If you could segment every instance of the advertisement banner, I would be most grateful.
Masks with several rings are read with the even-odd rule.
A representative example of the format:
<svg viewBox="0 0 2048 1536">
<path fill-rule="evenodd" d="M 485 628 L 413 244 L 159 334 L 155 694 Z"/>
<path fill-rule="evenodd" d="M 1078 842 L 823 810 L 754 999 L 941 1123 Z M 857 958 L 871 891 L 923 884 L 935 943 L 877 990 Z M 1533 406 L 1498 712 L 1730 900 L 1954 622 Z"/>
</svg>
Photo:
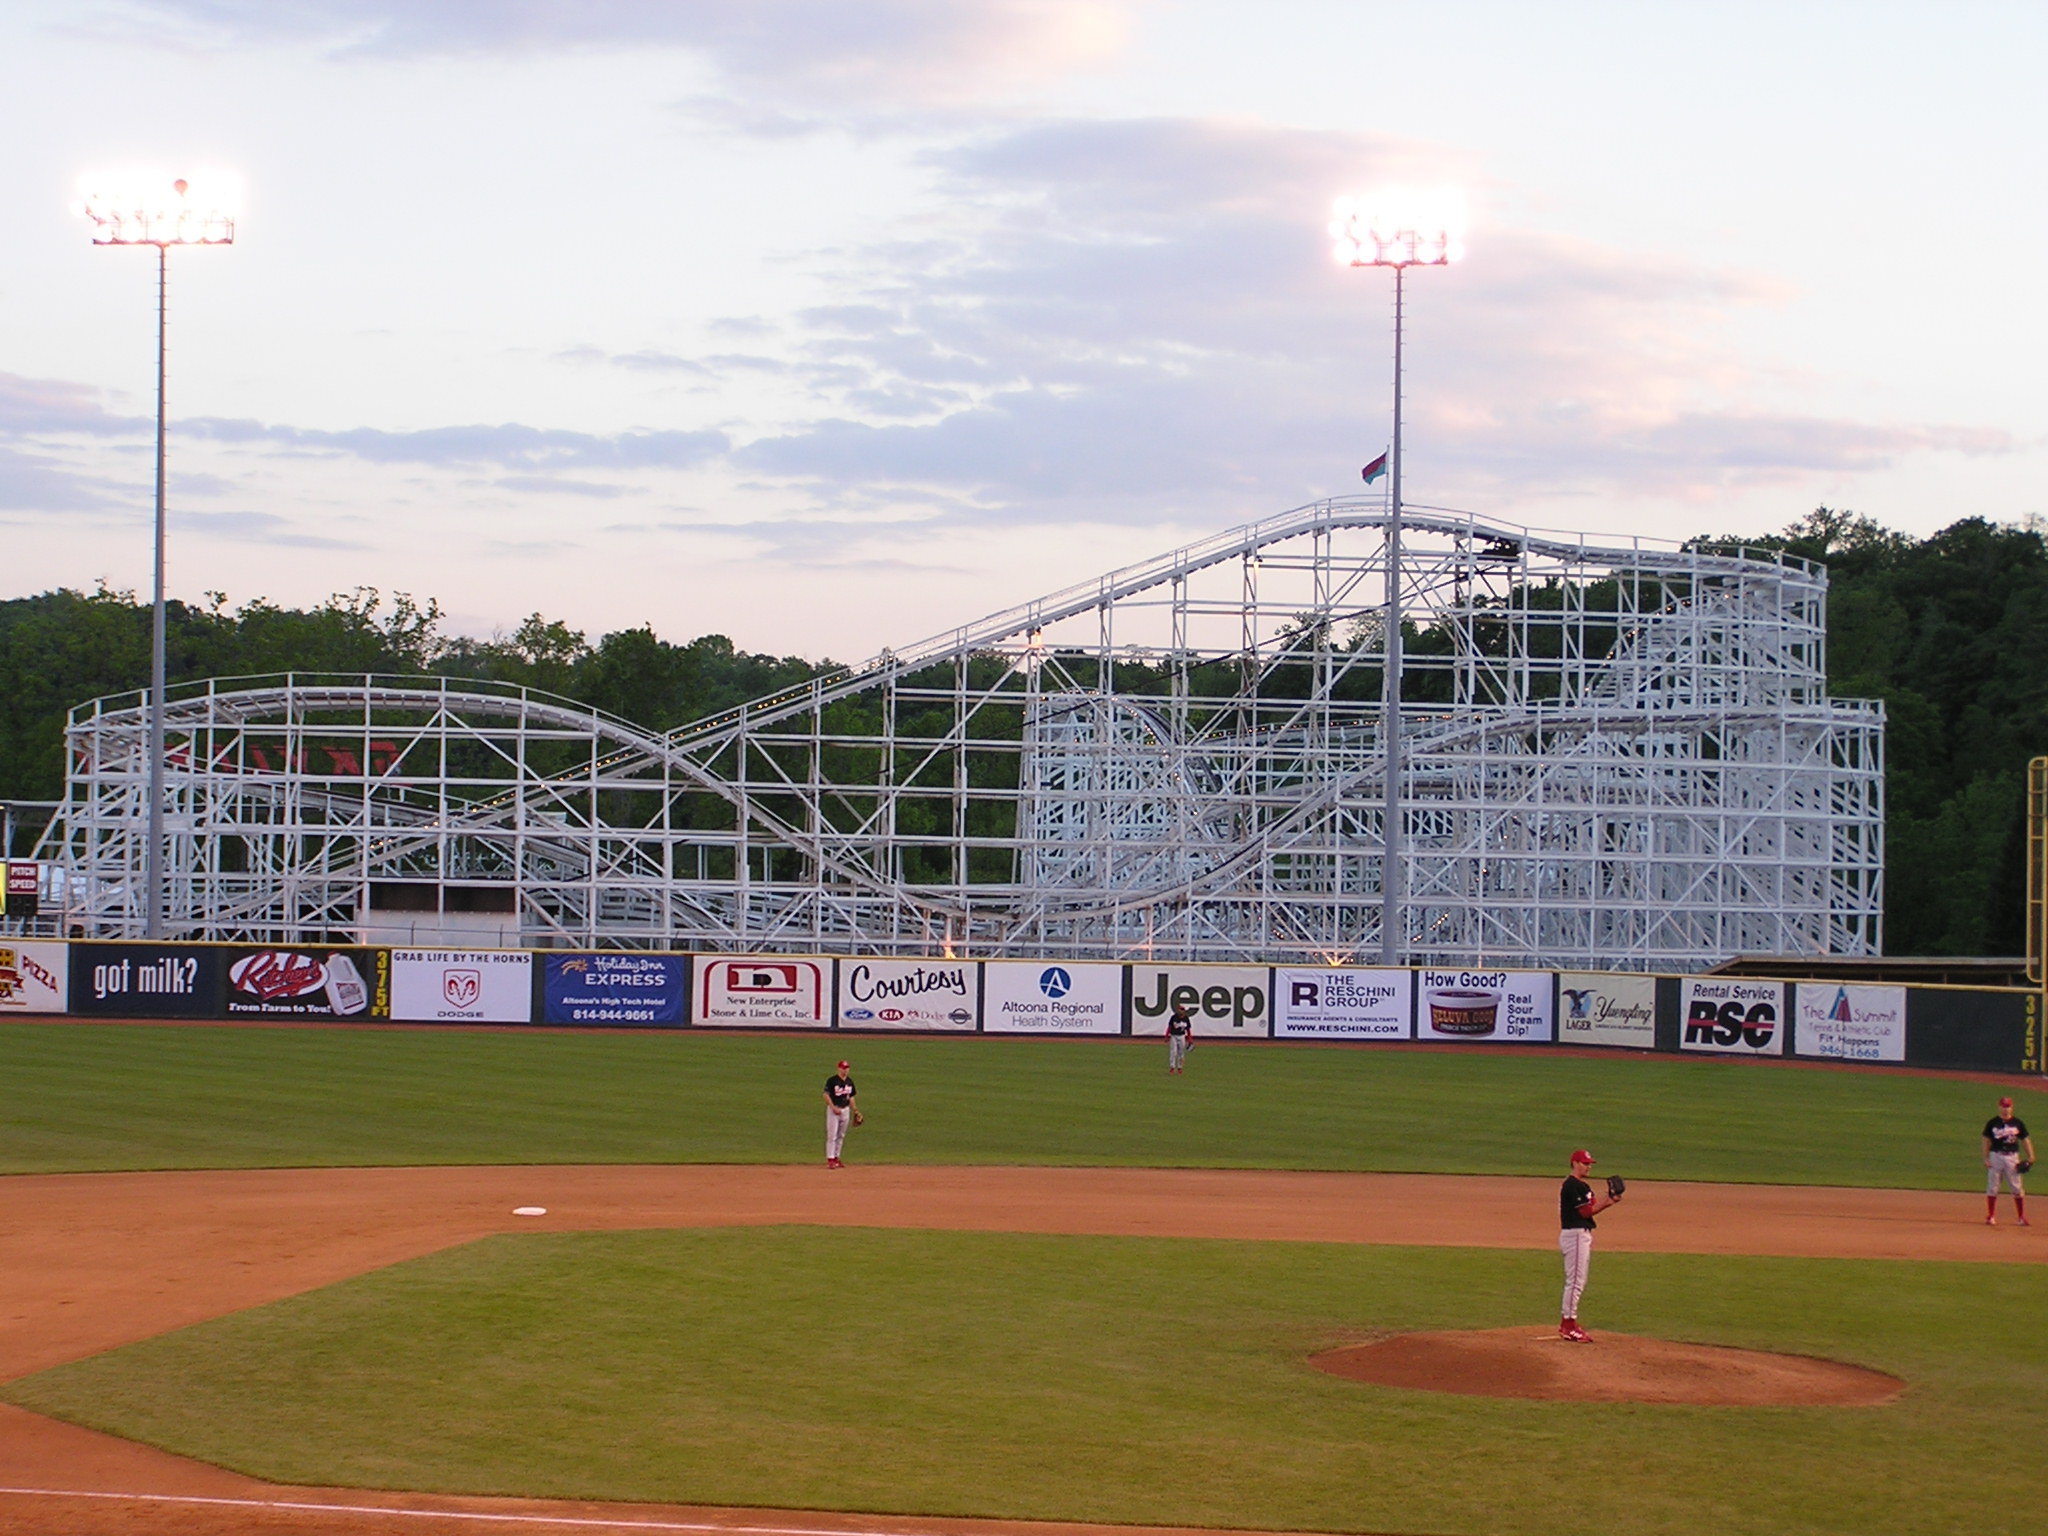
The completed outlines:
<svg viewBox="0 0 2048 1536">
<path fill-rule="evenodd" d="M 1744 1055 L 1783 1055 L 1784 983 L 1733 978 L 1689 977 L 1683 980 L 1681 995 L 1681 1049 Z"/>
<path fill-rule="evenodd" d="M 472 951 L 425 949 L 393 949 L 391 953 L 392 1019 L 407 1022 L 530 1023 L 532 1009 L 531 954 L 523 951 Z"/>
<path fill-rule="evenodd" d="M 1185 1006 L 1191 1014 L 1194 1034 L 1199 1037 L 1263 1037 L 1269 1034 L 1268 971 L 1265 967 L 1146 963 L 1129 967 L 1131 1030 L 1136 1035 L 1164 1036 L 1167 1018 L 1174 1006 Z"/>
<path fill-rule="evenodd" d="M 1273 1032 L 1275 1036 L 1366 1039 L 1408 1039 L 1413 1035 L 1413 973 L 1406 970 L 1376 969 L 1280 969 L 1274 973 Z"/>
<path fill-rule="evenodd" d="M 191 944 L 111 943 L 74 943 L 69 946 L 69 976 L 67 1011 L 78 1016 L 209 1019 L 221 1017 L 219 951 Z"/>
<path fill-rule="evenodd" d="M 1418 973 L 1417 1039 L 1496 1042 L 1550 1042 L 1553 1037 L 1553 979 L 1551 973 L 1472 970 L 1424 970 Z"/>
<path fill-rule="evenodd" d="M 1656 978 L 1652 976 L 1567 972 L 1559 976 L 1560 1015 L 1558 1021 L 1557 1043 L 1608 1046 L 1647 1050 L 1655 1048 Z"/>
<path fill-rule="evenodd" d="M 0 938 L 0 1013 L 65 1013 L 68 992 L 69 972 L 65 944 L 60 941 L 35 941 Z"/>
<path fill-rule="evenodd" d="M 832 961 L 825 958 L 701 955 L 694 958 L 694 1009 L 691 1021 L 698 1025 L 779 1028 L 827 1028 L 831 1024 L 829 991 Z"/>
<path fill-rule="evenodd" d="M 226 949 L 223 999 L 228 1017 L 299 1018 L 323 1020 L 388 1020 L 391 1015 L 390 951 L 381 948 L 279 947 L 241 947 Z"/>
<path fill-rule="evenodd" d="M 977 967 L 974 962 L 949 960 L 904 960 L 864 958 L 842 960 L 839 967 L 838 1018 L 840 1028 L 971 1031 L 977 1028 Z"/>
<path fill-rule="evenodd" d="M 1797 1022 L 1795 1049 L 1796 1055 L 1868 1061 L 1903 1062 L 1906 1058 L 1906 988 L 1895 986 L 1802 982 L 1796 988 Z"/>
<path fill-rule="evenodd" d="M 1123 996 L 1123 966 L 1115 964 L 1050 963 L 1042 961 L 990 961 L 983 964 L 983 1017 L 986 1031 L 1081 1034 L 1122 1034 Z"/>
<path fill-rule="evenodd" d="M 683 1021 L 689 983 L 689 956 L 627 952 L 549 953 L 543 954 L 542 1017 L 543 1023 L 628 1026 L 679 1026 Z"/>
</svg>

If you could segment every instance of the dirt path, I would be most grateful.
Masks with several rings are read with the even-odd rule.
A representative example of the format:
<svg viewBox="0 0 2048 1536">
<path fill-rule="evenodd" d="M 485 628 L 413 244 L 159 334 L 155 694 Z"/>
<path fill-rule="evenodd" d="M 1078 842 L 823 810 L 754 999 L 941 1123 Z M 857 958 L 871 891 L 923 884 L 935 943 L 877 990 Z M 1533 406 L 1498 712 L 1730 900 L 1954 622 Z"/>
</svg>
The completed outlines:
<svg viewBox="0 0 2048 1536">
<path fill-rule="evenodd" d="M 0 1177 L 0 1379 L 20 1375 L 496 1232 L 791 1223 L 1544 1249 L 1554 1245 L 1554 1182 L 1546 1179 L 1121 1169 L 724 1166 L 285 1170 Z M 57 1529 L 177 1533 L 221 1530 L 294 1532 L 475 1531 L 748 1530 L 810 1536 L 871 1532 L 991 1536 L 1043 1526 L 454 1499 L 281 1488 L 11 1409 L 0 1409 L 0 1535 Z M 2048 1263 L 2048 1229 L 1984 1228 L 1981 1202 L 1967 1193 L 1639 1183 L 1600 1233 L 1603 1250 Z M 547 1206 L 543 1218 L 514 1217 L 520 1205 Z M 49 1488 L 108 1497 L 51 1499 Z"/>
</svg>

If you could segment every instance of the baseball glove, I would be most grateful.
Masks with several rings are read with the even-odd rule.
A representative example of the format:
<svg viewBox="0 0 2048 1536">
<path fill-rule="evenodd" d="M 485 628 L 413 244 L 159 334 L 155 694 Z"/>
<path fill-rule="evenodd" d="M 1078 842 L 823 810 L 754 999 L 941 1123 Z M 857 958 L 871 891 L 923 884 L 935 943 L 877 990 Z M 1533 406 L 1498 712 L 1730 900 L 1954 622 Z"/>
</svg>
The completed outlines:
<svg viewBox="0 0 2048 1536">
<path fill-rule="evenodd" d="M 2018 1172 L 2023 1175 L 2031 1170 L 2034 1164 L 2032 1159 L 2025 1159 L 2020 1161 L 2015 1165 Z"/>
<path fill-rule="evenodd" d="M 1621 1175 L 1609 1175 L 1606 1181 L 1607 1192 L 1610 1200 L 1619 1200 L 1624 1195 L 1626 1188 L 1626 1181 Z"/>
<path fill-rule="evenodd" d="M 860 1126 L 864 1124 L 864 1116 L 857 1108 L 852 1112 L 851 1121 L 852 1126 Z"/>
</svg>

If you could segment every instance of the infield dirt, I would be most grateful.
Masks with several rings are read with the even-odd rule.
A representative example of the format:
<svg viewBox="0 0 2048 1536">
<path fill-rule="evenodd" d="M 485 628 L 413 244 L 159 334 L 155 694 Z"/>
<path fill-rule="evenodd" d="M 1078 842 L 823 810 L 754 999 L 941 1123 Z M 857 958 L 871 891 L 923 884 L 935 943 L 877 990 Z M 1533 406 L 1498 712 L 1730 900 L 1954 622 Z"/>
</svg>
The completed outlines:
<svg viewBox="0 0 2048 1536">
<path fill-rule="evenodd" d="M 440 1167 L 27 1176 L 0 1180 L 0 1378 L 11 1378 L 498 1232 L 794 1224 L 1538 1249 L 1555 1245 L 1554 1186 L 1549 1179 L 1073 1168 L 693 1166 Z M 959 1532 L 1047 1529 L 995 1523 L 802 1515 L 771 1523 L 764 1514 L 289 1490 L 9 1408 L 0 1408 L 0 1533 L 68 1529 L 147 1532 L 507 1529 L 507 1514 L 533 1529 L 579 1529 Z M 1984 1228 L 1976 1196 L 1918 1191 L 1639 1183 L 1600 1236 L 1606 1251 L 2043 1263 L 2048 1255 L 2038 1229 Z M 5 1490 L 52 1489 L 123 1495 L 122 1501 L 56 1503 Z M 514 1217 L 518 1205 L 546 1205 L 545 1218 Z M 174 1502 L 228 1498 L 234 1505 Z"/>
</svg>

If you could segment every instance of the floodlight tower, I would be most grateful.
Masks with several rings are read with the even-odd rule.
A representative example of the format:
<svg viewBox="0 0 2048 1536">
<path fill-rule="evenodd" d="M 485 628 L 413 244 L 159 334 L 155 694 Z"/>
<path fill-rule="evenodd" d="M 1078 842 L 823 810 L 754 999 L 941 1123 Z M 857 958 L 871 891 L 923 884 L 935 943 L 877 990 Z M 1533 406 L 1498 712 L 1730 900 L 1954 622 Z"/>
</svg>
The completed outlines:
<svg viewBox="0 0 2048 1536">
<path fill-rule="evenodd" d="M 162 938 L 165 915 L 164 856 L 166 633 L 165 584 L 166 550 L 166 391 L 167 252 L 173 246 L 232 245 L 235 232 L 235 208 L 228 181 L 221 177 L 202 184 L 197 193 L 188 180 L 143 176 L 123 178 L 110 188 L 89 181 L 80 210 L 94 225 L 93 244 L 111 246 L 154 246 L 158 252 L 157 386 L 152 657 L 148 743 L 148 820 L 144 882 L 146 890 L 145 937 Z"/>
<path fill-rule="evenodd" d="M 1405 930 L 1405 870 L 1403 862 L 1401 704 L 1403 645 L 1401 627 L 1402 405 L 1405 271 L 1413 266 L 1445 266 L 1462 256 L 1462 200 L 1453 192 L 1413 194 L 1391 189 L 1374 197 L 1338 199 L 1330 227 L 1337 259 L 1348 266 L 1391 268 L 1394 274 L 1394 352 L 1393 421 L 1389 468 L 1390 513 L 1386 536 L 1385 656 L 1383 686 L 1383 732 L 1385 739 L 1385 794 L 1382 825 L 1383 859 L 1380 963 L 1391 967 L 1401 963 Z"/>
</svg>

